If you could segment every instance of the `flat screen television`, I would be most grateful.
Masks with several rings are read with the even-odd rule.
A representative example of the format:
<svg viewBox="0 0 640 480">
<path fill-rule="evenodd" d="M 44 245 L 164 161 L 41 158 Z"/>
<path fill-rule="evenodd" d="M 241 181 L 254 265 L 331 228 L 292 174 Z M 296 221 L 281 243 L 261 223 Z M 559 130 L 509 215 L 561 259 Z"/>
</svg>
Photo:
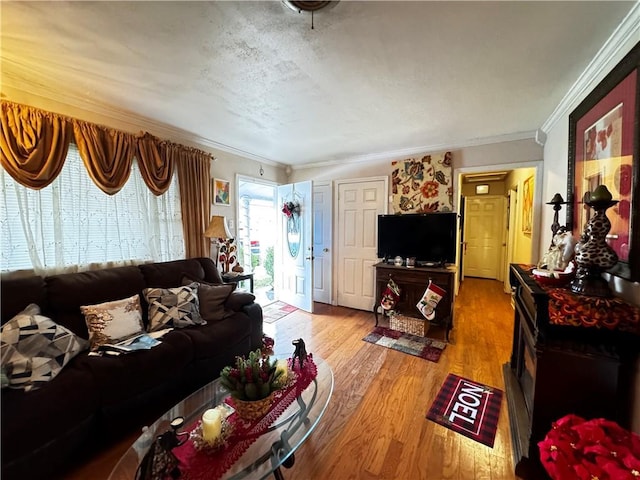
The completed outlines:
<svg viewBox="0 0 640 480">
<path fill-rule="evenodd" d="M 409 257 L 415 257 L 418 265 L 439 265 L 447 263 L 455 263 L 456 247 L 457 214 L 452 212 L 393 215 L 379 215 L 377 226 L 377 257 L 387 260 L 400 256 L 405 260 Z"/>
</svg>

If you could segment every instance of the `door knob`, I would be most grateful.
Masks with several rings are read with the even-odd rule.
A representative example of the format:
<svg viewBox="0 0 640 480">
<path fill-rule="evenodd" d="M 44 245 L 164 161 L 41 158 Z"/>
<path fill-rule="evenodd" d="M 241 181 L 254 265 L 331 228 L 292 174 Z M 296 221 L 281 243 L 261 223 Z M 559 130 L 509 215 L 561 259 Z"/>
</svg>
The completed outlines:
<svg viewBox="0 0 640 480">
<path fill-rule="evenodd" d="M 310 257 L 305 257 L 306 260 L 312 260 L 315 258 L 312 256 Z"/>
<path fill-rule="evenodd" d="M 323 252 L 328 252 L 329 250 L 329 249 L 325 247 L 324 249 L 323 247 Z"/>
</svg>

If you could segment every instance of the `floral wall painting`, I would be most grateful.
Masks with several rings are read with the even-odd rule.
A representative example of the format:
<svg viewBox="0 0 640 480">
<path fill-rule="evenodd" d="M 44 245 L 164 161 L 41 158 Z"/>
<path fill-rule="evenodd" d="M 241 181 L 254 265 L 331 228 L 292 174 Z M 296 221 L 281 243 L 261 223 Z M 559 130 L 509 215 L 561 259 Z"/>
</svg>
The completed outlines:
<svg viewBox="0 0 640 480">
<path fill-rule="evenodd" d="M 230 205 L 230 182 L 225 180 L 217 179 L 214 178 L 212 182 L 212 197 L 214 200 L 214 204 L 219 205 Z"/>
<path fill-rule="evenodd" d="M 532 234 L 533 210 L 534 177 L 530 176 L 523 182 L 523 195 L 522 202 L 523 200 L 522 219 L 522 232 L 526 234 Z"/>
<path fill-rule="evenodd" d="M 640 44 L 637 44 L 573 111 L 569 117 L 569 140 L 567 225 L 579 236 L 595 212 L 585 202 L 590 194 L 600 185 L 605 185 L 618 203 L 607 211 L 606 215 L 611 224 L 606 243 L 617 253 L 619 261 L 609 272 L 617 276 L 636 281 L 640 280 L 640 253 L 637 246 L 640 240 L 639 229 L 634 227 L 638 208 L 633 203 L 638 201 L 639 175 L 638 157 L 640 153 L 640 93 L 638 89 L 640 82 Z"/>
<path fill-rule="evenodd" d="M 413 158 L 392 162 L 392 188 L 394 213 L 410 213 L 449 212 L 453 210 L 452 162 L 451 152 L 446 152 L 441 154 L 424 156 L 420 158 Z"/>
</svg>

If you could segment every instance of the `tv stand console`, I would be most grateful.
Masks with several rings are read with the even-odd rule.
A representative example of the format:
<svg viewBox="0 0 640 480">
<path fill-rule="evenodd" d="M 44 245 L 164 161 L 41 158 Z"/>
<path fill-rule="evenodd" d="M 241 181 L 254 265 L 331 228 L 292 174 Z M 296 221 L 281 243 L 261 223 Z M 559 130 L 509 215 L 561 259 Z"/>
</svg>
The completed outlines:
<svg viewBox="0 0 640 480">
<path fill-rule="evenodd" d="M 416 305 L 423 295 L 430 281 L 436 284 L 447 292 L 437 305 L 435 319 L 430 323 L 443 327 L 445 331 L 445 340 L 449 342 L 449 332 L 453 327 L 454 297 L 456 267 L 411 267 L 390 265 L 383 261 L 374 265 L 376 290 L 376 303 L 373 308 L 377 326 L 380 307 L 380 299 L 389 279 L 393 279 L 400 289 L 400 297 L 394 311 L 403 315 L 424 319 Z"/>
</svg>

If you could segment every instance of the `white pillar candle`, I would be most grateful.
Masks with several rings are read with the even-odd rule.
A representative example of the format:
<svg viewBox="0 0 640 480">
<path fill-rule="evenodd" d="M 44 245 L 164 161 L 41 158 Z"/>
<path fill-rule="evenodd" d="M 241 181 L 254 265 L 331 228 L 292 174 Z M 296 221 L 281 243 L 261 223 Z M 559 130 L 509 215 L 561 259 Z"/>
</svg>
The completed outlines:
<svg viewBox="0 0 640 480">
<path fill-rule="evenodd" d="M 208 442 L 215 442 L 219 438 L 221 434 L 222 424 L 222 417 L 220 411 L 217 409 L 209 409 L 204 412 L 202 419 L 202 431 L 203 439 Z"/>
<path fill-rule="evenodd" d="M 276 363 L 276 372 L 282 372 L 281 376 L 278 379 L 280 383 L 282 383 L 286 382 L 287 378 L 288 368 L 288 364 L 287 360 L 278 360 Z"/>
</svg>

